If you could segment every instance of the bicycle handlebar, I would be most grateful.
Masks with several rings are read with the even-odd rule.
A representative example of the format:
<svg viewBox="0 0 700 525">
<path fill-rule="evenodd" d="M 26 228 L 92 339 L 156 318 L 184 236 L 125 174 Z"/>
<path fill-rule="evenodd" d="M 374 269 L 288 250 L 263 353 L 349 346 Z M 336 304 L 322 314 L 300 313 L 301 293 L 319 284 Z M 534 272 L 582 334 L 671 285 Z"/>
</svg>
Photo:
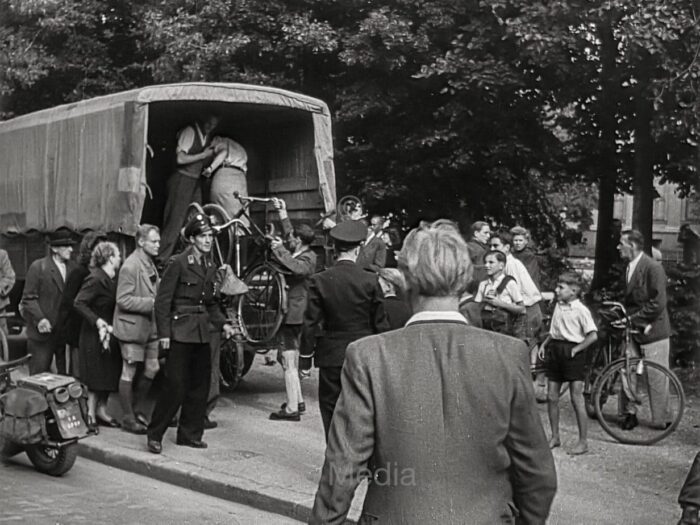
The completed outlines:
<svg viewBox="0 0 700 525">
<path fill-rule="evenodd" d="M 272 203 L 274 198 L 262 198 L 247 196 L 242 196 L 238 191 L 234 191 L 233 194 L 234 198 L 238 199 L 241 203 L 250 202 L 255 202 Z"/>
<path fill-rule="evenodd" d="M 2 363 L 0 361 L 0 372 L 6 372 L 17 368 L 30 360 L 33 354 L 28 354 L 23 357 L 18 359 Z"/>
</svg>

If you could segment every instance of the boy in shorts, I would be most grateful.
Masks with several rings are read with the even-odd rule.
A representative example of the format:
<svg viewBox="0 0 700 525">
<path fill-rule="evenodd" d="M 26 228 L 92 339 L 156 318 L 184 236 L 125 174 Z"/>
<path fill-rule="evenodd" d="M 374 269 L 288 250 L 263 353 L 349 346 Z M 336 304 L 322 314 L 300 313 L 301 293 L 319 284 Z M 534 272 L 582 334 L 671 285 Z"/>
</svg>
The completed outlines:
<svg viewBox="0 0 700 525">
<path fill-rule="evenodd" d="M 552 435 L 549 442 L 550 448 L 560 447 L 559 422 L 559 401 L 561 384 L 566 382 L 570 383 L 571 400 L 577 421 L 579 433 L 579 440 L 568 452 L 571 456 L 587 453 L 587 418 L 583 396 L 585 373 L 585 350 L 597 341 L 597 329 L 589 310 L 579 299 L 583 282 L 577 273 L 567 272 L 560 276 L 555 291 L 558 302 L 553 313 L 549 335 L 542 345 L 542 352 L 547 348 L 546 375 L 549 380 L 548 391 L 548 411 Z"/>
</svg>

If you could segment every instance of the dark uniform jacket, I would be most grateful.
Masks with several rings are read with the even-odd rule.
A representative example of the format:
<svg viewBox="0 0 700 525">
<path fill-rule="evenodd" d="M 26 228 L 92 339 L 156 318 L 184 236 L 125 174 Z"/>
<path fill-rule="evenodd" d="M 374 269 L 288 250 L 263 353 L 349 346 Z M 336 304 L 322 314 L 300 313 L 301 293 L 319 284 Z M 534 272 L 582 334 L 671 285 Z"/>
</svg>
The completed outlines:
<svg viewBox="0 0 700 525">
<path fill-rule="evenodd" d="M 304 321 L 304 314 L 306 309 L 308 297 L 308 278 L 315 272 L 317 255 L 308 247 L 295 257 L 283 245 L 272 251 L 278 261 L 291 273 L 284 276 L 288 286 L 287 297 L 287 311 L 283 324 L 290 325 L 302 325 Z M 291 223 L 287 217 L 282 220 L 283 233 L 288 234 L 293 231 Z"/>
<path fill-rule="evenodd" d="M 473 271 L 472 280 L 470 284 L 469 290 L 475 293 L 478 287 L 479 283 L 487 278 L 484 260 L 484 256 L 489 250 L 488 246 L 473 238 L 467 242 L 467 245 L 471 262 L 473 266 Z"/>
<path fill-rule="evenodd" d="M 409 321 L 405 328 L 361 339 L 349 345 L 342 373 L 342 389 L 331 423 L 324 467 L 309 524 L 344 524 L 356 488 L 368 470 L 371 474 L 359 523 L 394 524 L 492 525 L 502 523 L 545 524 L 556 489 L 556 471 L 536 405 L 525 345 L 516 339 L 468 326 L 464 320 L 441 318 Z"/>
<path fill-rule="evenodd" d="M 64 286 L 64 281 L 58 268 L 54 262 L 52 256 L 49 255 L 32 263 L 27 271 L 24 289 L 19 308 L 23 318 L 27 324 L 27 337 L 32 340 L 46 341 L 57 338 L 59 328 L 56 324 L 62 298 Z M 37 331 L 37 323 L 44 318 L 48 319 L 52 327 L 52 333 L 42 334 Z M 66 264 L 66 277 L 70 274 L 77 264 L 69 260 Z"/>
<path fill-rule="evenodd" d="M 626 285 L 624 297 L 624 303 L 633 326 L 641 332 L 633 336 L 641 345 L 669 338 L 671 333 L 669 317 L 667 307 L 667 296 L 666 292 L 667 280 L 665 272 L 662 265 L 644 253 L 635 268 L 630 280 Z M 650 329 L 645 335 L 644 330 L 650 324 Z M 626 274 L 622 278 L 626 280 Z"/>
<path fill-rule="evenodd" d="M 541 274 L 537 257 L 534 251 L 527 245 L 523 250 L 519 251 L 512 250 L 512 255 L 523 263 L 538 289 L 541 289 Z"/>
<path fill-rule="evenodd" d="M 190 247 L 183 252 L 171 258 L 164 272 L 155 300 L 155 315 L 158 334 L 158 338 L 168 338 L 183 343 L 210 343 L 210 330 L 220 330 L 226 319 L 216 298 L 217 294 L 215 279 L 216 267 L 203 255 L 200 263 L 193 253 L 194 248 Z"/>
<path fill-rule="evenodd" d="M 316 367 L 342 367 L 345 357 L 345 349 L 349 343 L 365 336 L 385 331 L 389 329 L 383 305 L 383 296 L 376 274 L 363 269 L 353 262 L 341 259 L 332 267 L 311 277 L 309 285 L 309 298 L 305 316 L 301 342 L 301 355 L 314 354 Z"/>
</svg>

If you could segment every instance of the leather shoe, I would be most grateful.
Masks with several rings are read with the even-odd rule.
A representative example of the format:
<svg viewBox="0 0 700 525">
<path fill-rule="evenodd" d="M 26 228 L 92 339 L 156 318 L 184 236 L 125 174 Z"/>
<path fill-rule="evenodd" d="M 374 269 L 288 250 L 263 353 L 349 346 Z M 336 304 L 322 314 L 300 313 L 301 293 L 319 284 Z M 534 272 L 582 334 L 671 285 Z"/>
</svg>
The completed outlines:
<svg viewBox="0 0 700 525">
<path fill-rule="evenodd" d="M 161 442 L 154 439 L 148 439 L 147 443 L 147 447 L 150 452 L 154 454 L 160 454 L 162 451 L 162 444 Z"/>
<path fill-rule="evenodd" d="M 146 434 L 147 428 L 136 420 L 135 418 L 128 417 L 123 419 L 122 424 L 122 429 L 127 432 L 141 435 Z"/>
<path fill-rule="evenodd" d="M 637 418 L 635 414 L 626 414 L 620 425 L 621 429 L 626 431 L 631 430 L 638 426 L 638 422 Z"/>
<path fill-rule="evenodd" d="M 141 424 L 145 427 L 148 427 L 149 423 L 149 421 L 144 414 L 140 412 L 136 412 L 135 414 L 135 418 L 137 422 Z"/>
<path fill-rule="evenodd" d="M 200 449 L 205 449 L 209 446 L 206 443 L 200 440 L 189 440 L 177 438 L 176 443 L 177 445 Z"/>
<path fill-rule="evenodd" d="M 213 429 L 218 427 L 218 422 L 213 420 L 208 417 L 204 417 L 204 429 Z"/>
<path fill-rule="evenodd" d="M 305 413 L 305 402 L 299 402 L 298 405 L 298 412 L 301 414 Z M 287 404 L 286 402 L 282 404 L 280 408 L 283 410 L 285 410 L 287 406 Z"/>
<path fill-rule="evenodd" d="M 299 411 L 289 413 L 285 410 L 279 410 L 281 411 L 271 413 L 269 417 L 270 420 L 283 420 L 296 421 L 300 421 L 300 416 Z"/>
</svg>

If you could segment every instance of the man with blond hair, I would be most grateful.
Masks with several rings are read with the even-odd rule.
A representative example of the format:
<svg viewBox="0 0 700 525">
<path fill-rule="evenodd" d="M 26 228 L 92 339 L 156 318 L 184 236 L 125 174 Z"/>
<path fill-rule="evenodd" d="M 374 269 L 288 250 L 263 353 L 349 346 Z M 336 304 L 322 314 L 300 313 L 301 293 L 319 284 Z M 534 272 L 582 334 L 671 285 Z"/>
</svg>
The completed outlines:
<svg viewBox="0 0 700 525">
<path fill-rule="evenodd" d="M 339 524 L 345 521 L 356 487 L 365 476 L 370 478 L 360 523 L 475 524 L 512 523 L 544 524 L 557 487 L 554 464 L 535 404 L 525 345 L 516 339 L 471 327 L 458 312 L 459 299 L 471 280 L 472 270 L 465 241 L 450 221 L 439 221 L 411 231 L 398 258 L 399 267 L 407 277 L 410 302 L 415 313 L 404 328 L 359 339 L 348 346 L 342 374 L 342 389 L 329 432 L 326 457 L 310 523 Z"/>
</svg>

